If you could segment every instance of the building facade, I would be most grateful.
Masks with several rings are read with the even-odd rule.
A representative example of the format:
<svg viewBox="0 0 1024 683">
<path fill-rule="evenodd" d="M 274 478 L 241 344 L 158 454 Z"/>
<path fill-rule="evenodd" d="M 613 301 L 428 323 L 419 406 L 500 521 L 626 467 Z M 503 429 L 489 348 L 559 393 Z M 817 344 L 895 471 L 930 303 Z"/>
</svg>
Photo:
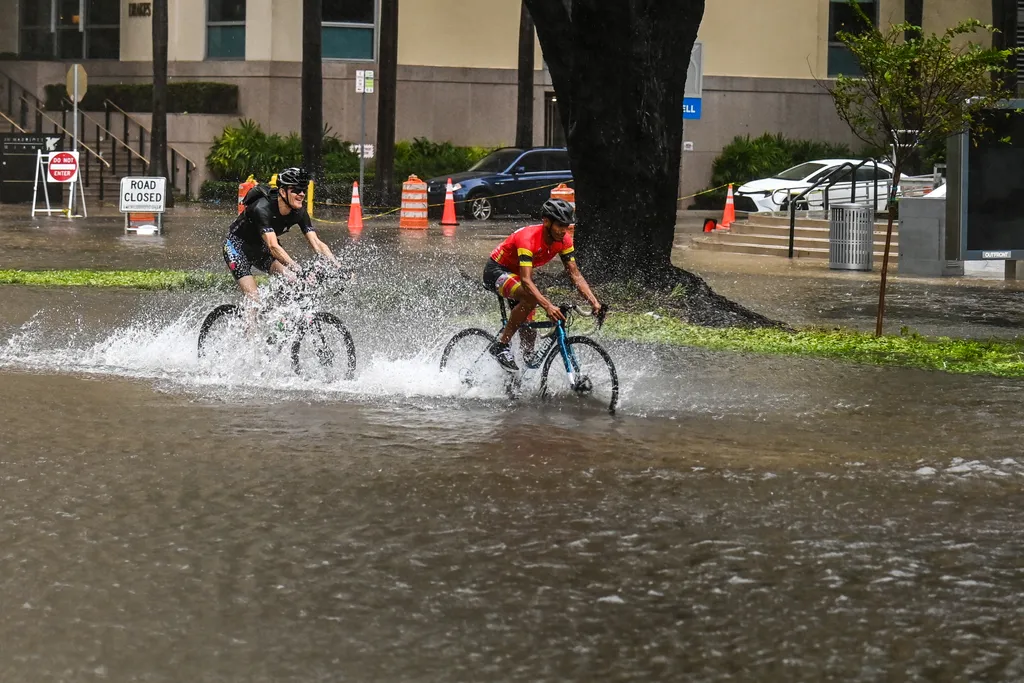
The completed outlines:
<svg viewBox="0 0 1024 683">
<path fill-rule="evenodd" d="M 818 82 L 850 68 L 849 58 L 834 37 L 851 12 L 845 0 L 708 0 L 699 36 L 703 49 L 703 94 L 700 119 L 686 121 L 682 190 L 685 195 L 707 185 L 713 159 L 735 135 L 779 132 L 792 137 L 853 142 Z M 466 145 L 499 146 L 514 141 L 520 0 L 405 0 L 400 4 L 397 139 L 424 137 Z M 268 131 L 286 133 L 300 128 L 301 0 L 169 0 L 170 79 L 227 82 L 241 87 L 239 116 L 176 114 L 169 118 L 169 143 L 200 164 L 214 135 L 239 117 L 254 119 Z M 90 83 L 145 82 L 152 79 L 151 3 L 145 0 L 0 0 L 0 56 L 0 72 L 41 96 L 44 85 L 62 82 L 69 63 L 85 64 Z M 350 141 L 359 139 L 360 101 L 354 87 L 356 69 L 374 69 L 379 47 L 379 0 L 323 0 L 324 117 L 333 132 Z M 925 31 L 939 31 L 966 17 L 992 21 L 991 0 L 923 0 Z M 561 139 L 549 76 L 541 67 L 535 75 L 535 144 L 558 144 Z M 866 14 L 883 25 L 904 20 L 904 0 L 860 0 Z M 375 96 L 367 97 L 367 138 L 372 143 L 376 118 Z M 536 45 L 536 65 L 543 66 L 542 53 Z"/>
</svg>

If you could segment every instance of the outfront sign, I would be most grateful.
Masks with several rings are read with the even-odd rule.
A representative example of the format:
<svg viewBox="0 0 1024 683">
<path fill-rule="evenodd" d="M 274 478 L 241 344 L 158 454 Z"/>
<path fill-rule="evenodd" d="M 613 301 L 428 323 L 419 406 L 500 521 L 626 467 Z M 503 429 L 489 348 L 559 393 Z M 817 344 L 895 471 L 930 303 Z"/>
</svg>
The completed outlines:
<svg viewBox="0 0 1024 683">
<path fill-rule="evenodd" d="M 120 182 L 120 212 L 125 213 L 164 213 L 166 204 L 166 179 L 162 177 L 123 177 Z"/>
</svg>

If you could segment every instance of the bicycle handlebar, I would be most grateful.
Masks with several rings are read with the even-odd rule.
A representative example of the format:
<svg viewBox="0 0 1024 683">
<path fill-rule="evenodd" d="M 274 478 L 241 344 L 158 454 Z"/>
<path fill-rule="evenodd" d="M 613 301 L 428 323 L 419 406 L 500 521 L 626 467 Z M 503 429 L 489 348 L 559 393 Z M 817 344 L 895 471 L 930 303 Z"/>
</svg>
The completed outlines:
<svg viewBox="0 0 1024 683">
<path fill-rule="evenodd" d="M 596 327 L 599 331 L 604 323 L 610 306 L 601 303 L 601 309 L 596 315 L 592 309 L 588 312 L 584 312 L 578 305 L 570 303 L 564 303 L 558 307 L 567 318 L 571 312 L 582 317 L 595 317 Z"/>
</svg>

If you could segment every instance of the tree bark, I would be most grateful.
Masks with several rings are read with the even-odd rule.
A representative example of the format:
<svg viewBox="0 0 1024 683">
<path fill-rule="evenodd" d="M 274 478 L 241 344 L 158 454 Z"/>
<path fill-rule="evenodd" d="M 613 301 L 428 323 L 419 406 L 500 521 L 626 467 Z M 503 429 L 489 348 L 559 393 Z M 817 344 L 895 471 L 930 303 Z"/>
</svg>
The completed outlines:
<svg viewBox="0 0 1024 683">
<path fill-rule="evenodd" d="M 377 133 L 375 155 L 375 194 L 379 201 L 386 205 L 391 205 L 395 202 L 394 153 L 396 130 L 397 81 L 398 23 L 399 0 L 381 0 L 379 55 Z"/>
<path fill-rule="evenodd" d="M 556 93 L 567 141 L 578 204 L 576 240 L 580 261 L 594 277 L 616 279 L 659 279 L 671 270 L 671 254 L 675 227 L 683 126 L 682 105 L 690 56 L 704 12 L 704 0 L 574 0 L 571 15 L 562 0 L 525 0 L 532 14 Z"/>
<path fill-rule="evenodd" d="M 152 9 L 153 80 L 153 93 L 149 174 L 158 177 L 168 177 L 167 157 L 167 94 L 168 72 L 168 0 L 153 0 Z M 173 203 L 173 192 L 168 192 L 167 200 L 169 205 Z M 168 186 L 173 185 L 173 179 L 169 179 Z"/>
<path fill-rule="evenodd" d="M 302 96 L 301 132 L 304 166 L 318 181 L 322 175 L 323 169 L 322 151 L 324 129 L 323 120 L 322 28 L 322 0 L 303 0 L 301 96 Z"/>
<path fill-rule="evenodd" d="M 705 7 L 705 0 L 572 0 L 571 5 L 564 0 L 524 0 L 532 16 L 556 93 L 573 173 L 578 212 L 575 240 L 579 260 L 588 279 L 598 283 L 610 280 L 638 282 L 652 288 L 684 287 L 688 319 L 696 324 L 717 325 L 776 326 L 780 324 L 715 294 L 701 278 L 671 265 L 671 256 L 675 233 L 683 127 L 682 109 L 688 65 Z"/>
<path fill-rule="evenodd" d="M 524 1 L 521 8 L 519 38 L 517 116 L 515 146 L 521 148 L 528 148 L 533 146 L 534 129 L 534 79 L 535 61 L 534 56 L 535 34 L 533 22 L 528 9 Z"/>
</svg>

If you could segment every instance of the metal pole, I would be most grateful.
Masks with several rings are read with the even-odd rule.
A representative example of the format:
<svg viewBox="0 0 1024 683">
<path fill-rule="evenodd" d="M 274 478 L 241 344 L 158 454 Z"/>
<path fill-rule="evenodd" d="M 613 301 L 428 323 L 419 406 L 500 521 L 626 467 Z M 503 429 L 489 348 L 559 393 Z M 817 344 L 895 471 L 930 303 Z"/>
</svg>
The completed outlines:
<svg viewBox="0 0 1024 683">
<path fill-rule="evenodd" d="M 78 112 L 79 90 L 79 69 L 77 64 L 72 67 L 74 71 L 74 91 L 73 114 L 73 151 L 78 151 Z M 81 25 L 81 14 L 80 16 L 80 27 Z"/>
<path fill-rule="evenodd" d="M 365 144 L 365 128 L 366 106 L 366 94 L 365 91 L 361 94 L 361 126 L 360 149 L 360 160 L 359 181 L 359 185 L 361 192 L 364 185 Z"/>
</svg>

